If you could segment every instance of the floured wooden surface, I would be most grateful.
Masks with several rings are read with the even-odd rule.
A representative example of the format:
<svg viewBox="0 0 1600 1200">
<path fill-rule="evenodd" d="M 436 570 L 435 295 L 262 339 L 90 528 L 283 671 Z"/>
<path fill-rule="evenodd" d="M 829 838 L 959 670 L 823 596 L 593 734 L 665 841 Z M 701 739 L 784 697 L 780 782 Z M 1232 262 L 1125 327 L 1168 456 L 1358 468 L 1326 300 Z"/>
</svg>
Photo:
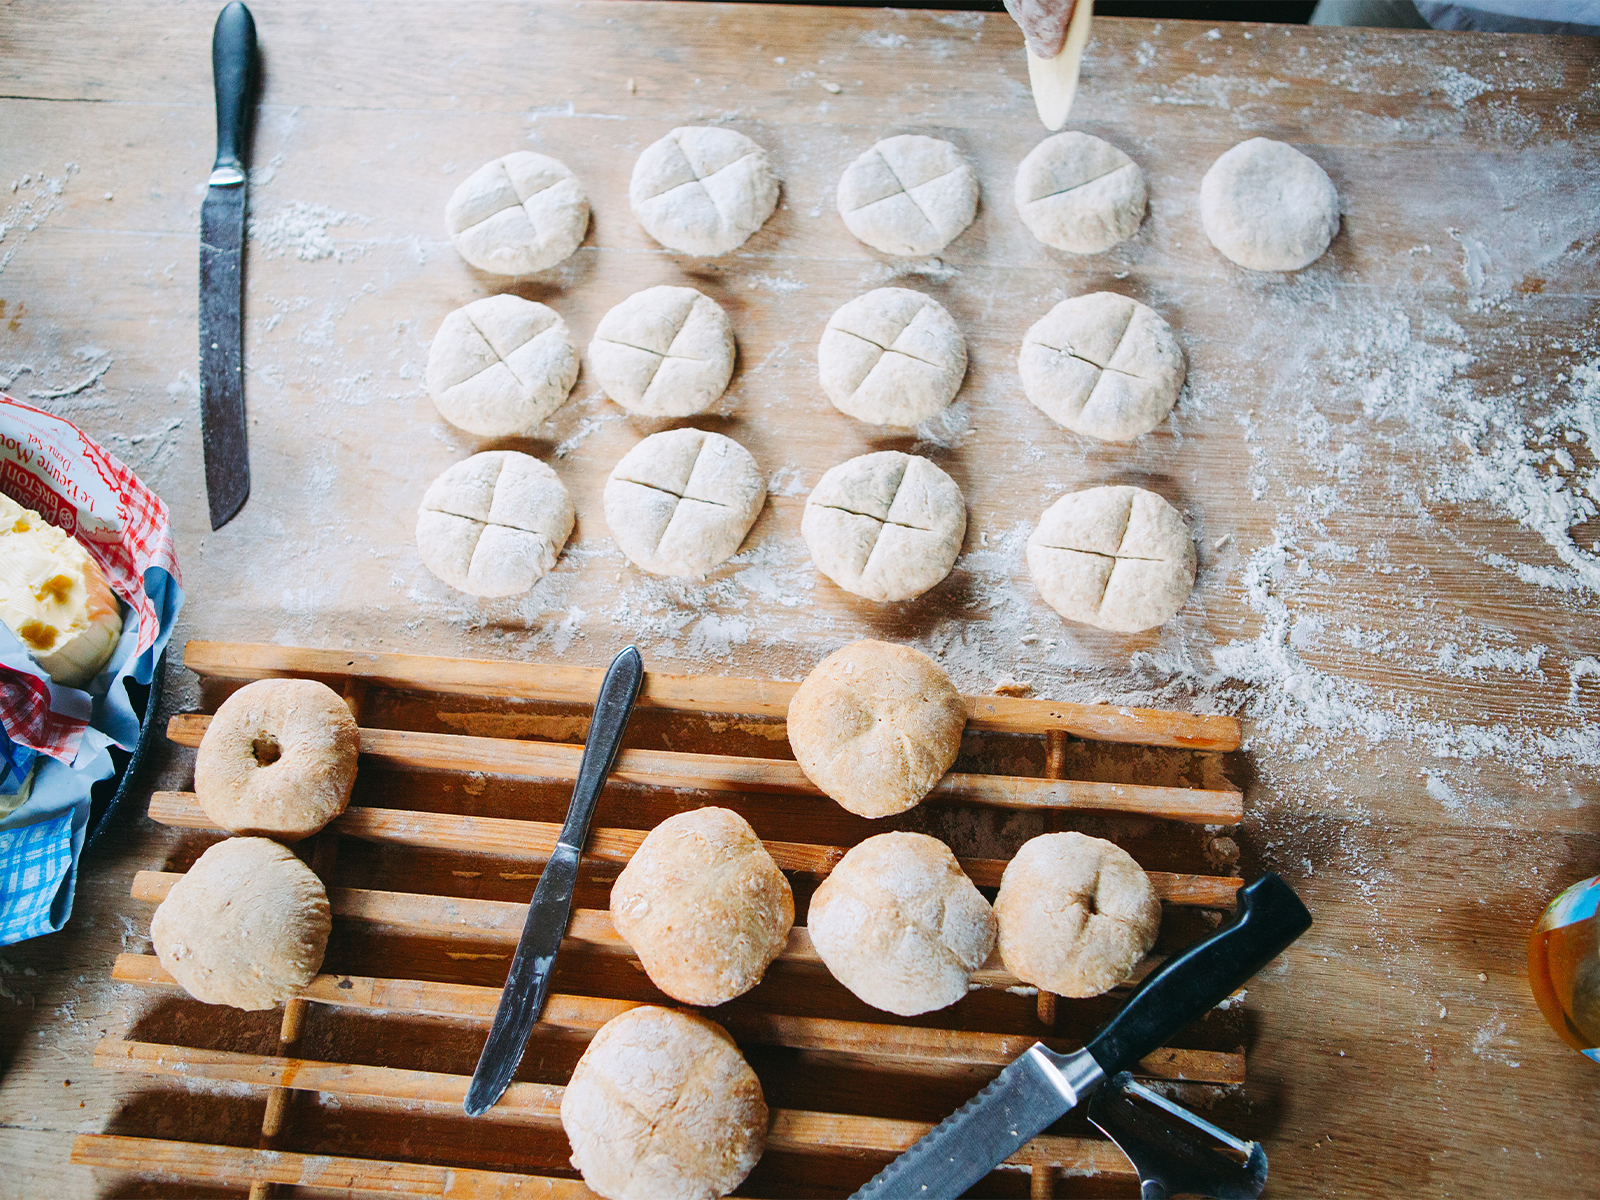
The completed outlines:
<svg viewBox="0 0 1600 1200">
<path fill-rule="evenodd" d="M 177 636 L 601 663 L 630 640 L 661 670 L 798 678 L 829 650 L 863 634 L 908 640 L 941 658 L 965 692 L 1020 680 L 1040 695 L 1242 713 L 1250 752 L 1225 767 L 1249 791 L 1241 873 L 1279 868 L 1302 890 L 1319 921 L 1302 945 L 1250 987 L 1250 1083 L 1216 1110 L 1267 1143 L 1281 1195 L 1403 1186 L 1432 1193 L 1576 1192 L 1597 1123 L 1593 1069 L 1547 1033 L 1522 980 L 1522 938 L 1547 898 L 1599 866 L 1600 739 L 1595 476 L 1600 407 L 1596 245 L 1600 243 L 1600 90 L 1590 41 L 1099 20 L 1069 124 L 1118 144 L 1148 175 L 1151 212 L 1134 240 L 1080 260 L 1034 242 L 1010 200 L 1014 167 L 1039 138 L 1018 30 L 1002 15 L 625 4 L 460 7 L 443 36 L 435 7 L 254 4 L 268 69 L 252 177 L 246 337 L 253 495 L 229 527 L 206 532 L 195 363 L 197 209 L 212 147 L 209 10 L 67 7 L 11 20 L 0 111 L 10 134 L 0 153 L 0 387 L 79 421 L 172 505 L 189 599 Z M 452 307 L 506 288 L 553 306 L 584 346 L 605 310 L 658 282 L 696 286 L 727 308 L 740 346 L 733 386 L 703 426 L 739 439 L 767 473 L 771 498 L 741 556 L 702 583 L 654 581 L 627 564 L 606 534 L 599 497 L 609 466 L 658 422 L 627 417 L 582 374 L 571 402 L 532 440 L 488 443 L 445 425 L 420 385 L 431 334 Z M 66 1129 L 103 1129 L 122 1083 L 88 1076 L 87 1044 L 126 1008 L 103 980 L 123 926 L 136 945 L 149 913 L 127 899 L 126 879 L 170 842 L 145 831 L 86 879 L 68 932 L 0 954 L 19 1020 L 1 1032 L 0 1135 L 69 1190 L 96 1186 L 65 1163 Z M 1036 597 L 1021 556 L 1030 525 L 1063 490 L 1130 482 L 1166 495 L 1195 526 L 1201 566 L 1193 598 L 1168 628 L 1133 638 L 1066 626 Z M 915 602 L 881 607 L 849 597 L 814 573 L 798 531 L 805 494 L 836 461 L 886 447 L 925 453 L 959 482 L 970 505 L 968 540 L 951 578 Z M 1103 288 L 1137 296 L 1170 321 L 1189 360 L 1189 382 L 1169 422 L 1129 447 L 1100 445 L 1058 429 L 1024 399 L 1014 366 L 1022 332 L 1060 298 Z M 422 569 L 410 535 L 422 490 L 453 461 L 502 445 L 548 460 L 572 490 L 579 524 L 555 571 L 523 599 L 478 603 Z M 973 365 L 948 417 L 908 437 L 887 437 L 832 410 L 815 379 L 815 343 L 835 307 L 891 282 L 935 295 L 966 332 Z M 656 248 L 627 211 L 627 179 L 637 152 L 676 125 L 723 121 L 766 146 L 784 183 L 779 210 L 736 254 L 683 260 Z M 1327 256 L 1297 276 L 1251 275 L 1222 260 L 1199 229 L 1198 181 L 1217 153 L 1256 134 L 1288 140 L 1318 159 L 1340 190 L 1344 222 Z M 452 188 L 484 161 L 522 147 L 558 156 L 582 178 L 595 211 L 587 241 L 563 267 L 514 283 L 474 272 L 448 246 L 442 212 Z M 841 169 L 877 139 L 905 131 L 950 139 L 975 163 L 984 190 L 976 222 L 936 260 L 891 261 L 850 238 L 832 204 Z M 1573 1097 L 1560 1143 L 1534 1123 L 1555 1095 Z M 951 830 L 953 838 L 1015 843 L 1030 828 Z M 190 763 L 171 750 L 161 785 L 182 787 Z"/>
</svg>

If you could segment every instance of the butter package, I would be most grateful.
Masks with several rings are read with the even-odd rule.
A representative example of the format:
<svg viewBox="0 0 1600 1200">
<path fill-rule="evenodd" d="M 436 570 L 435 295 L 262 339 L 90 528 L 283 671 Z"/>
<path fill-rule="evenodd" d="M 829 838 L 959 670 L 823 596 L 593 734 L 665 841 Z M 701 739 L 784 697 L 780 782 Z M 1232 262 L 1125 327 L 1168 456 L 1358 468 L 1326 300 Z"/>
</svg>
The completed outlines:
<svg viewBox="0 0 1600 1200">
<path fill-rule="evenodd" d="M 115 773 L 110 749 L 134 750 L 141 726 L 128 685 L 150 686 L 184 598 L 167 508 L 126 466 L 67 421 L 0 394 L 0 775 L 0 946 L 62 928 L 71 913 L 77 863 L 85 841 L 93 785 Z"/>
</svg>

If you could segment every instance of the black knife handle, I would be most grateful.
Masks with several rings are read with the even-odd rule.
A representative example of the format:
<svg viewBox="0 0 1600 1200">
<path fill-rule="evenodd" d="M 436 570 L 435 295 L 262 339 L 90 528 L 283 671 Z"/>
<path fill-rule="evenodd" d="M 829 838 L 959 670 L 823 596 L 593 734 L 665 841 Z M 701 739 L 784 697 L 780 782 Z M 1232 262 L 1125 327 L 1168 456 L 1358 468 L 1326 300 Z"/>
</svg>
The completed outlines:
<svg viewBox="0 0 1600 1200">
<path fill-rule="evenodd" d="M 636 647 L 628 646 L 615 657 L 604 676 L 588 730 L 571 801 L 558 843 L 581 853 L 590 820 L 619 751 L 623 732 L 643 681 L 642 659 Z"/>
<path fill-rule="evenodd" d="M 217 156 L 213 169 L 231 167 L 243 174 L 259 61 L 255 25 L 251 14 L 244 4 L 235 0 L 222 9 L 215 24 L 212 51 L 217 121 Z"/>
<path fill-rule="evenodd" d="M 1277 956 L 1312 925 L 1311 915 L 1292 889 L 1276 873 L 1268 873 L 1237 892 L 1237 911 L 1233 920 L 1216 933 L 1170 959 L 1144 981 L 1125 1004 L 1096 1034 L 1086 1047 L 1108 1077 L 1133 1067 L 1140 1059 L 1162 1045 L 1172 1035 L 1215 1006 Z"/>
</svg>

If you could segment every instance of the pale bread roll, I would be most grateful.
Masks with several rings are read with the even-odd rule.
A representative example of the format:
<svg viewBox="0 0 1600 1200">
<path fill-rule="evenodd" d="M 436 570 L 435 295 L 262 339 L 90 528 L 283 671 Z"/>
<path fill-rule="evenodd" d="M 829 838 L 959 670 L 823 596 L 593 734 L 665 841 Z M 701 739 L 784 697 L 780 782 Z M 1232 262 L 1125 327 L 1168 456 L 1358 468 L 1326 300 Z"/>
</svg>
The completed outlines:
<svg viewBox="0 0 1600 1200">
<path fill-rule="evenodd" d="M 768 1112 L 758 1079 L 723 1028 L 698 1016 L 654 1006 L 640 1006 L 612 1019 L 599 1030 L 577 1065 L 560 1101 L 560 1119 L 573 1150 L 571 1160 L 589 1188 L 610 1200 L 712 1200 L 733 1191 L 751 1171 L 765 1146 Z"/>
<path fill-rule="evenodd" d="M 966 996 L 971 975 L 986 961 L 995 944 L 997 924 L 990 906 L 963 871 L 952 852 L 940 840 L 923 834 L 899 832 L 872 837 L 848 851 L 814 894 L 806 924 L 813 944 L 832 974 L 857 997 L 877 1008 L 907 1017 L 945 1007 Z"/>
<path fill-rule="evenodd" d="M 707 1006 L 721 1004 L 753 988 L 785 945 L 795 916 L 791 887 L 747 821 L 735 811 L 714 807 L 676 814 L 651 831 L 613 885 L 609 904 L 616 929 L 638 955 L 650 980 L 665 993 L 684 1003 Z"/>
<path fill-rule="evenodd" d="M 787 732 L 795 757 L 808 779 L 849 811 L 868 817 L 886 816 L 912 808 L 934 787 L 958 757 L 967 708 L 940 666 L 912 648 L 862 639 L 825 658 L 803 681 L 789 704 Z"/>
<path fill-rule="evenodd" d="M 1145 872 L 1131 856 L 1114 843 L 1073 832 L 1042 835 L 1024 844 L 1006 868 L 993 910 L 999 922 L 999 946 L 1005 967 L 1023 981 L 1061 996 L 1084 997 L 1101 994 L 1127 978 L 1137 963 L 1153 947 L 1161 921 L 1161 903 Z"/>
</svg>

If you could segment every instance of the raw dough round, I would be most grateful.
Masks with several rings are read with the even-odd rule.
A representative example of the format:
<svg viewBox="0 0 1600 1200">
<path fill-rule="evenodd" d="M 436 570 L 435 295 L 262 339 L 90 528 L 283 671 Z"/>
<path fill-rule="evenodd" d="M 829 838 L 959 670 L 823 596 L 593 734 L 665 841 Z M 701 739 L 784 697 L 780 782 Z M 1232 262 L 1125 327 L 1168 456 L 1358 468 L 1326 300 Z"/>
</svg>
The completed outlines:
<svg viewBox="0 0 1600 1200">
<path fill-rule="evenodd" d="M 1007 867 L 993 908 L 999 923 L 999 948 L 1006 968 L 1024 982 L 1064 997 L 1086 997 L 1101 994 L 1125 979 L 1154 944 L 1161 921 L 1162 906 L 1145 872 L 1128 853 L 1109 841 L 1071 832 L 1042 835 L 1024 844 Z"/>
<path fill-rule="evenodd" d="M 416 535 L 419 552 L 429 570 L 453 588 L 483 597 L 507 596 L 527 591 L 552 568 L 574 525 L 574 510 L 566 487 L 547 465 L 528 455 L 512 451 L 488 451 L 473 456 L 449 468 L 428 488 L 419 511 Z"/>
<path fill-rule="evenodd" d="M 612 308 L 600 322 L 588 349 L 591 368 L 608 396 L 627 411 L 647 416 L 684 417 L 710 408 L 726 390 L 735 362 L 735 339 L 729 318 L 717 303 L 691 287 L 656 286 L 636 293 Z"/>
<path fill-rule="evenodd" d="M 811 671 L 792 697 L 787 716 L 787 736 L 801 770 L 822 791 L 852 813 L 875 818 L 906 811 L 925 797 L 957 760 L 968 708 L 942 669 L 927 656 L 911 648 L 873 640 L 852 643 L 827 657 Z"/>
<path fill-rule="evenodd" d="M 1240 143 L 1221 155 L 1203 177 L 1200 192 L 1200 210 L 1205 233 L 1216 248 L 1237 264 L 1257 271 L 1294 271 L 1309 265 L 1324 253 L 1339 227 L 1339 199 L 1332 181 L 1317 162 L 1286 143 L 1259 137 Z"/>
<path fill-rule="evenodd" d="M 910 257 L 934 254 L 960 235 L 974 219 L 980 190 L 975 172 L 952 143 L 922 135 L 898 135 L 878 142 L 846 167 L 837 190 L 837 207 L 848 229 L 862 242 L 887 254 Z"/>
<path fill-rule="evenodd" d="M 520 275 L 548 269 L 569 257 L 585 237 L 590 212 L 587 196 L 574 174 L 559 160 L 529 151 L 517 151 L 480 167 L 456 189 L 447 205 L 446 221 L 451 241 L 463 259 L 481 270 L 502 275 Z"/>
<path fill-rule="evenodd" d="M 752 455 L 738 443 L 722 435 L 689 427 L 650 435 L 628 452 L 612 470 L 603 494 L 606 520 L 623 553 L 642 569 L 658 575 L 702 576 L 734 555 L 765 504 L 766 488 Z"/>
<path fill-rule="evenodd" d="M 1020 164 L 1015 179 L 1015 200 L 1021 219 L 1038 240 L 1050 246 L 1078 254 L 1100 253 L 1133 236 L 1141 224 L 1147 201 L 1147 185 L 1140 167 L 1124 152 L 1104 140 L 1075 130 L 1052 135 L 1037 145 Z"/>
<path fill-rule="evenodd" d="M 506 293 L 477 300 L 448 314 L 431 344 L 425 375 L 426 385 L 440 413 L 453 424 L 479 436 L 498 437 L 528 434 L 565 403 L 580 371 L 578 359 L 566 322 L 550 307 Z"/>
<path fill-rule="evenodd" d="M 562 1096 L 559 1115 L 573 1151 L 571 1159 L 587 1186 L 609 1200 L 713 1200 L 734 1190 L 752 1170 L 765 1147 L 768 1113 L 759 1082 L 729 1035 L 719 1025 L 693 1014 L 647 1005 L 631 1009 L 604 1024 L 581 1057 Z"/>
<path fill-rule="evenodd" d="M 942 412 L 958 392 L 969 362 L 964 338 L 956 323 L 939 303 L 924 294 L 904 288 L 879 288 L 844 304 L 830 319 L 817 348 L 820 383 L 833 404 L 844 413 L 875 425 L 913 426 Z"/>
<path fill-rule="evenodd" d="M 317 832 L 345 809 L 354 784 L 359 747 L 359 729 L 346 703 L 332 689 L 317 681 L 298 679 L 263 679 L 248 684 L 226 699 L 209 722 L 198 751 L 195 766 L 195 793 L 198 804 L 220 828 L 295 841 Z"/>
<path fill-rule="evenodd" d="M 1177 613 L 1191 592 L 1197 564 L 1192 536 L 1177 510 L 1156 493 L 1126 485 L 1099 487 L 1064 495 L 1043 514 L 1027 545 L 1028 568 L 1041 595 L 1050 606 L 1066 618 L 1108 630 L 1134 632 L 1157 627 Z"/>
<path fill-rule="evenodd" d="M 712 807 L 681 813 L 665 820 L 649 833 L 613 885 L 609 905 L 616 930 L 638 955 L 651 981 L 670 997 L 688 1004 L 714 1007 L 752 989 L 785 946 L 795 916 L 791 887 L 745 818 L 728 809 Z"/>
<path fill-rule="evenodd" d="M 325 888 L 317 876 L 286 847 L 263 837 L 228 838 L 208 849 L 173 886 L 152 917 L 151 939 L 162 967 L 194 998 L 210 1004 L 224 1004 L 247 1010 L 267 1009 L 298 994 L 315 976 L 322 962 L 332 922 Z"/>
<path fill-rule="evenodd" d="M 1119 293 L 1099 292 L 1062 301 L 1027 331 L 1019 357 L 1019 371 L 1027 398 L 1056 422 L 1076 432 L 1111 441 L 1130 441 L 1160 425 L 1175 404 L 1186 375 L 1183 355 L 1168 324 L 1150 308 Z"/>
<path fill-rule="evenodd" d="M 807 928 L 812 942 L 833 976 L 860 999 L 877 1008 L 907 1017 L 945 1007 L 966 996 L 971 975 L 983 965 L 995 945 L 997 924 L 991 908 L 943 842 L 923 834 L 899 832 L 873 836 L 848 851 L 816 891 L 808 911 Z"/>
<path fill-rule="evenodd" d="M 680 126 L 642 151 L 633 169 L 629 192 L 631 208 L 646 231 L 665 248 L 696 256 L 718 256 L 737 248 L 762 226 L 776 207 L 780 188 L 766 151 L 751 139 L 729 128 Z"/>
<path fill-rule="evenodd" d="M 817 569 L 843 589 L 874 601 L 902 601 L 921 595 L 945 578 L 953 566 L 965 536 L 967 516 L 964 498 L 956 483 L 930 460 L 896 451 L 883 451 L 855 457 L 827 471 L 807 499 L 800 528 Z"/>
</svg>

